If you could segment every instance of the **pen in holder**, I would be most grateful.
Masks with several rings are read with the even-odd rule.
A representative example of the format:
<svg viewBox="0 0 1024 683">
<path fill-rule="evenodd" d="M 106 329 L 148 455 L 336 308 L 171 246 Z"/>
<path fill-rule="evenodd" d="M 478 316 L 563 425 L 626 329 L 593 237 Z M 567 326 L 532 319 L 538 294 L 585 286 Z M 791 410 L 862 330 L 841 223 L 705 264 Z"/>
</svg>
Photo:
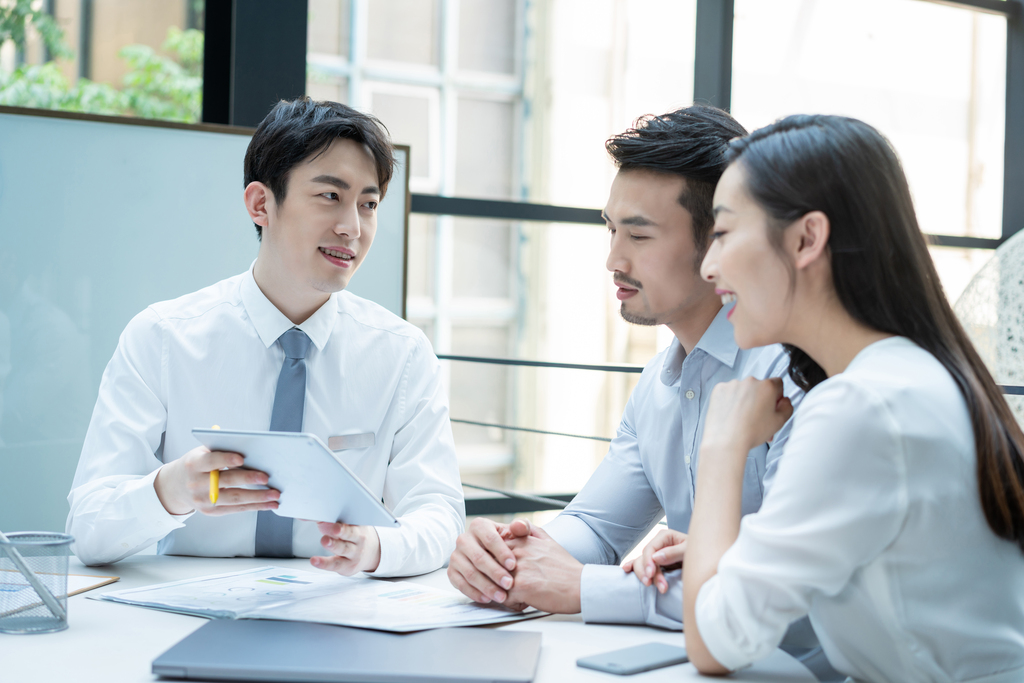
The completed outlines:
<svg viewBox="0 0 1024 683">
<path fill-rule="evenodd" d="M 46 532 L 20 532 L 7 535 L 0 531 L 0 632 L 13 633 L 44 633 L 67 629 L 67 585 L 68 563 L 72 537 L 66 534 Z"/>
</svg>

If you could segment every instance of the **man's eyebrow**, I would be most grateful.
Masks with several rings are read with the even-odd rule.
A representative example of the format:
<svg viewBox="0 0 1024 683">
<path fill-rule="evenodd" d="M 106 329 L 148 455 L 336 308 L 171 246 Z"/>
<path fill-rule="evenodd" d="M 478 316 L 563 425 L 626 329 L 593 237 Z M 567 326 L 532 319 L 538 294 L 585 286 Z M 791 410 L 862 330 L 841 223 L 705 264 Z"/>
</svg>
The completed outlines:
<svg viewBox="0 0 1024 683">
<path fill-rule="evenodd" d="M 312 178 L 310 182 L 329 184 L 344 190 L 351 190 L 351 185 L 347 182 L 337 177 L 330 175 L 324 174 Z M 363 188 L 361 194 L 374 194 L 378 195 L 382 194 L 378 186 L 367 186 Z"/>
<path fill-rule="evenodd" d="M 620 222 L 621 225 L 626 225 L 642 227 L 647 226 L 654 226 L 658 224 L 643 216 L 637 215 L 624 218 Z"/>
<path fill-rule="evenodd" d="M 654 226 L 658 224 L 642 216 L 632 216 L 623 219 L 618 223 L 621 225 L 626 225 L 642 227 L 645 226 Z M 607 215 L 603 209 L 601 212 L 601 216 L 603 220 L 608 223 L 615 223 Z"/>
<path fill-rule="evenodd" d="M 329 184 L 340 188 L 341 189 L 347 190 L 351 188 L 350 184 L 343 180 L 334 176 L 324 174 L 313 178 L 310 182 Z"/>
</svg>

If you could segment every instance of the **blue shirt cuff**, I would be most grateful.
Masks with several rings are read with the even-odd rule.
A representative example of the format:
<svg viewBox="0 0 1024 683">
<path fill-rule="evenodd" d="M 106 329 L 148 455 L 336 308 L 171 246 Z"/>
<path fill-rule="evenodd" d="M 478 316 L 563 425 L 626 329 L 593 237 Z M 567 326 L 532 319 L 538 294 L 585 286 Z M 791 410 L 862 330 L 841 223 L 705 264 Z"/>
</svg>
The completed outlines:
<svg viewBox="0 0 1024 683">
<path fill-rule="evenodd" d="M 588 564 L 584 566 L 581 578 L 581 616 L 586 623 L 618 623 L 641 624 L 645 623 L 644 604 L 642 597 L 643 584 L 631 573 L 626 573 L 619 565 L 598 565 Z"/>
</svg>

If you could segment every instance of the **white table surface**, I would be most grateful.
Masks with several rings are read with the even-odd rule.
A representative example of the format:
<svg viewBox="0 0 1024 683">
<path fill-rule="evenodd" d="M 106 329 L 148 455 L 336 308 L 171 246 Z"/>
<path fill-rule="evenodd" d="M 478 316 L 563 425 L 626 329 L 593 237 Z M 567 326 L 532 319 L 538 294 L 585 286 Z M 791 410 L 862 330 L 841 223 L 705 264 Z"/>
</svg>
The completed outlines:
<svg viewBox="0 0 1024 683">
<path fill-rule="evenodd" d="M 290 568 L 312 569 L 305 559 L 269 561 L 265 559 L 168 557 L 148 555 L 132 557 L 110 567 L 86 568 L 72 558 L 70 573 L 121 576 L 118 582 L 68 599 L 69 629 L 54 634 L 28 635 L 0 634 L 0 680 L 4 683 L 132 683 L 158 680 L 151 672 L 151 661 L 207 621 L 201 618 L 88 599 L 88 595 L 268 565 Z M 575 663 L 577 658 L 653 641 L 684 646 L 683 634 L 641 626 L 587 625 L 576 616 L 553 615 L 500 627 L 542 633 L 541 657 L 535 681 L 541 683 L 576 681 L 644 683 L 703 679 L 689 663 L 625 677 L 579 668 Z M 817 681 L 807 669 L 782 651 L 776 651 L 771 657 L 726 679 L 740 681 L 813 683 Z M 409 580 L 436 587 L 452 589 L 443 570 Z"/>
</svg>

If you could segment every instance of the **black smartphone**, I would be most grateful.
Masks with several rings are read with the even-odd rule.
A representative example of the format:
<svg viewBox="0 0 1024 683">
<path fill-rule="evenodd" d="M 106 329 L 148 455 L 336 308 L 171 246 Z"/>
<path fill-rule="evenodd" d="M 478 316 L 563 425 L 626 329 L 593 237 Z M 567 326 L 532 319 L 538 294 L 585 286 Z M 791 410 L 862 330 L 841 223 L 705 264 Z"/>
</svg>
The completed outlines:
<svg viewBox="0 0 1024 683">
<path fill-rule="evenodd" d="M 578 666 L 620 675 L 628 675 L 683 663 L 688 661 L 686 650 L 680 647 L 657 642 L 654 642 L 581 658 L 576 661 Z"/>
</svg>

